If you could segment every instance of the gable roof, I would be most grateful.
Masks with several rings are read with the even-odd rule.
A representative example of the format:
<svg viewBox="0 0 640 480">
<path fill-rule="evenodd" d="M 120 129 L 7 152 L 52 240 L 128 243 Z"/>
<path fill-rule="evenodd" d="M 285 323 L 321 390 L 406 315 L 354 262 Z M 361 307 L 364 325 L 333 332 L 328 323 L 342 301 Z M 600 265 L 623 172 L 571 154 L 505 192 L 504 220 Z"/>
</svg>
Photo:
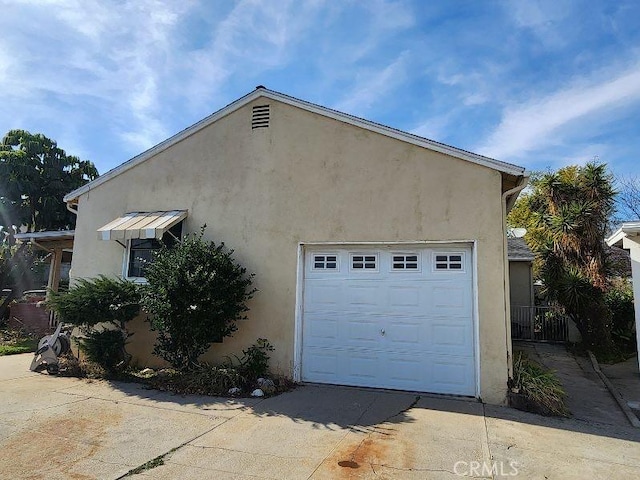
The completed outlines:
<svg viewBox="0 0 640 480">
<path fill-rule="evenodd" d="M 415 135 L 374 122 L 302 100 L 259 86 L 253 91 L 180 132 L 107 172 L 96 179 L 73 191 L 64 196 L 64 202 L 71 202 L 91 189 L 130 169 L 188 137 L 207 127 L 215 122 L 261 97 L 277 101 L 314 113 L 409 143 L 418 146 L 493 169 L 510 176 L 517 177 L 525 176 L 526 170 L 522 167 L 490 158 Z"/>
</svg>

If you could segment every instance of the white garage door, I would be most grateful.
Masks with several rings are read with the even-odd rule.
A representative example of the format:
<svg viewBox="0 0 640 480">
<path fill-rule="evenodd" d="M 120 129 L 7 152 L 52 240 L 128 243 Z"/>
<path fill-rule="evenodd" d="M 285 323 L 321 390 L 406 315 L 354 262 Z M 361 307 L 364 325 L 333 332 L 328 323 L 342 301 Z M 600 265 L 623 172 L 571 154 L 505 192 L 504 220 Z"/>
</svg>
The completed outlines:
<svg viewBox="0 0 640 480">
<path fill-rule="evenodd" d="M 355 248 L 307 248 L 305 254 L 305 273 L 303 297 L 302 381 L 476 396 L 474 338 L 473 290 L 471 248 L 466 246 L 401 247 L 381 244 L 377 247 Z"/>
</svg>

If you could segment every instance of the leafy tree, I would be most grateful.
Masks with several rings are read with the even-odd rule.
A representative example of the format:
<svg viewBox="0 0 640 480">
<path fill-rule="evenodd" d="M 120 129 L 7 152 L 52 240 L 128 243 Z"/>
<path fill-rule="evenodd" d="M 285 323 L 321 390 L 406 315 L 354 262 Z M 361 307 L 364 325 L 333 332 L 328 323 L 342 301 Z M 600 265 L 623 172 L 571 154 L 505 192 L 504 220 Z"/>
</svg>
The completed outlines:
<svg viewBox="0 0 640 480">
<path fill-rule="evenodd" d="M 3 137 L 0 147 L 0 224 L 7 226 L 15 225 L 27 227 L 27 231 L 55 230 L 74 228 L 75 216 L 67 210 L 63 200 L 64 195 L 97 177 L 98 173 L 92 162 L 81 160 L 77 157 L 68 155 L 52 140 L 41 134 L 35 134 L 22 130 L 11 130 Z"/>
<path fill-rule="evenodd" d="M 164 247 L 157 252 L 153 263 L 146 267 L 145 274 L 148 282 L 142 300 L 143 308 L 150 316 L 151 328 L 159 333 L 154 352 L 180 370 L 188 370 L 197 365 L 198 359 L 210 346 L 213 342 L 220 341 L 237 330 L 236 322 L 244 318 L 248 310 L 246 303 L 257 290 L 251 288 L 253 274 L 248 275 L 245 269 L 233 260 L 233 251 L 226 249 L 224 243 L 217 245 L 203 240 L 205 226 L 200 233 L 186 236 L 176 245 L 171 248 Z"/>
<path fill-rule="evenodd" d="M 36 257 L 28 244 L 16 245 L 13 235 L 15 230 L 8 230 L 0 225 L 0 323 L 7 318 L 9 303 L 15 299 L 16 293 L 24 290 L 26 285 L 26 278 Z"/>
<path fill-rule="evenodd" d="M 607 289 L 607 251 L 604 241 L 610 217 L 614 209 L 615 195 L 612 178 L 603 164 L 589 163 L 583 167 L 573 166 L 536 176 L 531 183 L 531 190 L 521 199 L 508 220 L 513 225 L 527 228 L 526 241 L 536 254 L 536 269 L 545 286 L 548 297 L 561 304 L 574 321 L 586 344 L 600 348 L 608 348 L 611 344 L 610 331 L 611 313 L 605 302 L 605 293 Z"/>
</svg>

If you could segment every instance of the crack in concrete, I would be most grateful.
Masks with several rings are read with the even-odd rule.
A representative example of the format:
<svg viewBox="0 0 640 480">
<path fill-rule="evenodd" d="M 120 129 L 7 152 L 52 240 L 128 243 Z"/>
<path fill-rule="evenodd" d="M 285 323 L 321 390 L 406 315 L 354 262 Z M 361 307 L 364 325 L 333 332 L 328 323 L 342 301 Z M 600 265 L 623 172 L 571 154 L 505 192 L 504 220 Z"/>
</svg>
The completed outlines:
<svg viewBox="0 0 640 480">
<path fill-rule="evenodd" d="M 299 460 L 305 458 L 313 459 L 313 457 L 286 456 L 267 453 L 259 453 L 236 449 L 221 447 L 217 446 L 195 445 L 188 443 L 182 446 L 193 448 L 207 450 L 205 449 L 216 450 L 222 450 L 222 451 L 260 456 L 269 457 L 285 460 Z"/>
<path fill-rule="evenodd" d="M 491 454 L 489 438 L 488 429 L 487 418 L 485 405 L 486 404 L 482 403 L 482 407 L 484 430 L 484 436 L 481 440 L 482 451 L 483 453 L 483 458 L 486 465 L 491 464 L 493 460 L 493 455 Z M 493 472 L 491 477 L 479 477 L 482 478 L 494 478 Z"/>
<path fill-rule="evenodd" d="M 371 463 L 370 466 L 374 466 L 386 468 L 391 470 L 409 472 L 436 472 L 449 473 L 453 475 L 460 476 L 460 474 L 452 470 L 444 469 L 420 468 L 411 468 L 395 467 L 390 465 L 384 464 L 377 464 Z M 494 477 L 480 476 L 471 476 L 463 475 L 468 478 L 488 479 L 492 479 Z"/>
<path fill-rule="evenodd" d="M 170 464 L 178 466 L 190 468 L 204 471 L 209 472 L 216 472 L 235 475 L 238 475 L 238 472 L 203 467 L 185 464 L 173 461 L 167 461 L 166 464 Z M 244 477 L 248 477 L 255 478 L 263 480 L 282 480 L 278 477 L 267 477 L 262 474 L 260 476 L 243 472 L 240 474 Z"/>
<path fill-rule="evenodd" d="M 68 405 L 76 404 L 89 399 L 90 398 L 86 397 L 74 401 L 66 402 L 60 404 L 52 405 L 46 407 L 42 407 L 30 409 L 18 410 L 6 412 L 3 412 L 3 415 L 7 415 L 11 414 L 31 412 L 38 412 L 47 410 L 57 408 Z"/>
<path fill-rule="evenodd" d="M 116 478 L 115 480 L 120 480 L 127 477 L 131 476 L 133 471 L 144 466 L 144 465 L 157 459 L 160 460 L 164 460 L 164 458 L 174 453 L 183 447 L 188 445 L 194 447 L 193 445 L 189 445 L 191 443 L 216 429 L 217 428 L 244 413 L 240 409 L 237 415 L 228 418 L 220 417 L 215 418 L 224 418 L 224 421 L 210 428 L 203 432 L 160 455 L 130 470 L 125 474 L 121 476 Z"/>
</svg>

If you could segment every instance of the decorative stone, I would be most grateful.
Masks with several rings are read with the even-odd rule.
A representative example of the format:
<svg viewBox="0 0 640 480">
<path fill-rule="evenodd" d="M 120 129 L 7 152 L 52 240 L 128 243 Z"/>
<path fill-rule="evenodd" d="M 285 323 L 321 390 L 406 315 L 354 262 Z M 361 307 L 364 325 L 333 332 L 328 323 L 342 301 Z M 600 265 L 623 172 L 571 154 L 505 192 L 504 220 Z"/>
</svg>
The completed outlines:
<svg viewBox="0 0 640 480">
<path fill-rule="evenodd" d="M 258 387 L 263 390 L 263 392 L 267 394 L 271 394 L 275 392 L 276 388 L 275 384 L 272 380 L 263 378 L 259 378 L 257 381 Z"/>
<path fill-rule="evenodd" d="M 251 394 L 252 397 L 263 397 L 264 395 L 264 394 L 263 390 L 259 389 L 255 389 Z"/>
<path fill-rule="evenodd" d="M 233 387 L 228 390 L 228 394 L 232 396 L 235 396 L 240 395 L 241 391 L 241 389 L 237 387 Z"/>
</svg>

